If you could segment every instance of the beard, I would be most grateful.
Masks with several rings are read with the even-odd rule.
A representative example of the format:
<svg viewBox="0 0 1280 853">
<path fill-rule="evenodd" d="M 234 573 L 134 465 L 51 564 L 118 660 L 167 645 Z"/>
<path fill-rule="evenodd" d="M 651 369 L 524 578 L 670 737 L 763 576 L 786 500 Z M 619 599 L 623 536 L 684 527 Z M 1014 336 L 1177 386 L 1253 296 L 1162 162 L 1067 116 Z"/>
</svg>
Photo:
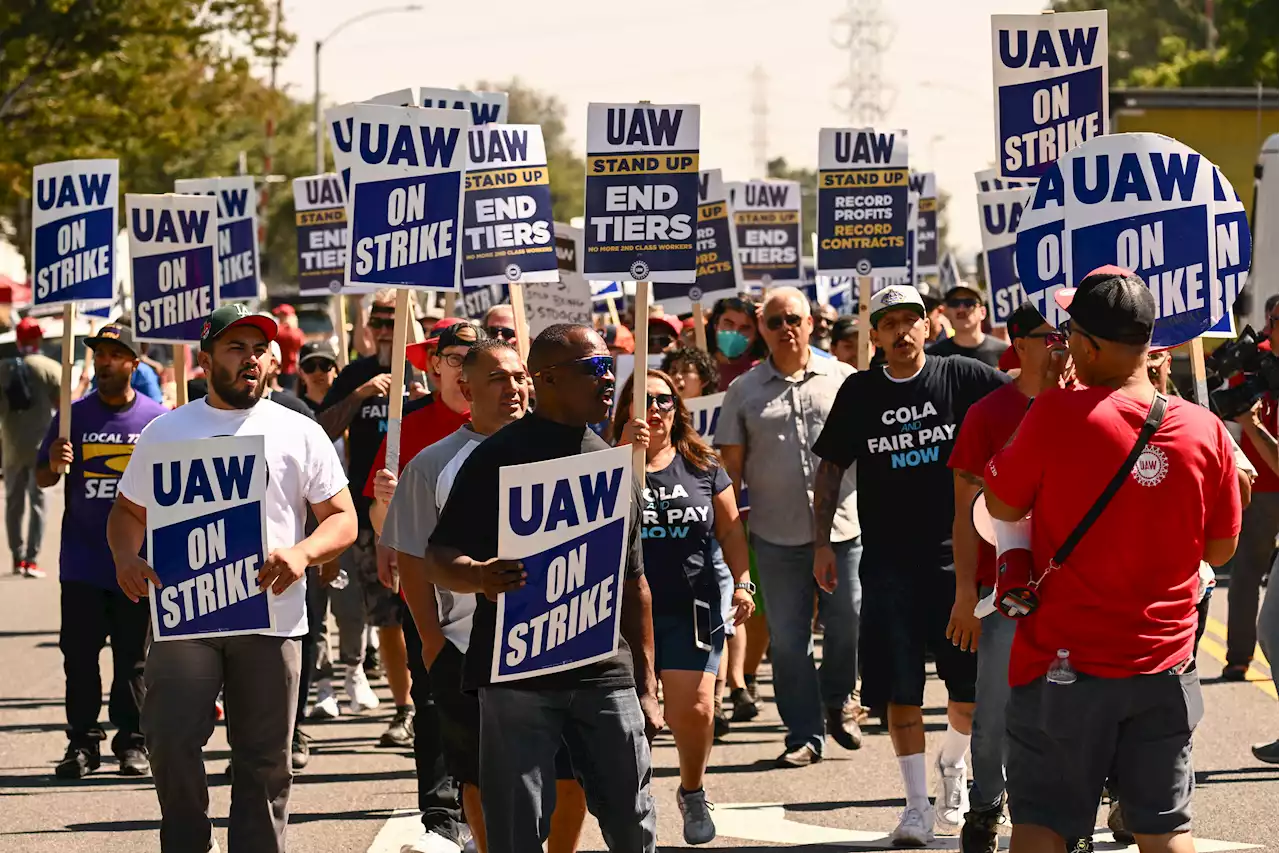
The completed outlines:
<svg viewBox="0 0 1280 853">
<path fill-rule="evenodd" d="M 113 373 L 100 372 L 95 375 L 97 376 L 99 393 L 111 397 L 118 397 L 125 394 L 130 382 L 130 376 Z"/>
<path fill-rule="evenodd" d="M 240 374 L 227 371 L 215 363 L 210 378 L 211 387 L 223 401 L 234 408 L 241 409 L 247 409 L 253 406 L 262 398 L 266 385 L 259 371 L 259 379 L 253 388 L 241 388 L 236 386 L 236 381 Z"/>
</svg>

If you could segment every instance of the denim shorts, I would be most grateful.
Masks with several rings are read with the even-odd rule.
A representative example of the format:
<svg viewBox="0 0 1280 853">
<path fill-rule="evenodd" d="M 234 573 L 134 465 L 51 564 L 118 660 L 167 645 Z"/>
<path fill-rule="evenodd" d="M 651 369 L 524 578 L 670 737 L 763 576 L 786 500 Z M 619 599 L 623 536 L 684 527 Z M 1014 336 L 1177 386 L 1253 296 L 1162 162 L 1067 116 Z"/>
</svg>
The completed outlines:
<svg viewBox="0 0 1280 853">
<path fill-rule="evenodd" d="M 706 650 L 698 647 L 695 642 L 695 632 L 692 615 L 686 618 L 655 614 L 653 618 L 655 657 L 655 671 L 660 673 L 665 670 L 694 671 L 717 673 L 724 644 L 725 633 L 721 625 L 713 623 L 712 650 Z"/>
</svg>

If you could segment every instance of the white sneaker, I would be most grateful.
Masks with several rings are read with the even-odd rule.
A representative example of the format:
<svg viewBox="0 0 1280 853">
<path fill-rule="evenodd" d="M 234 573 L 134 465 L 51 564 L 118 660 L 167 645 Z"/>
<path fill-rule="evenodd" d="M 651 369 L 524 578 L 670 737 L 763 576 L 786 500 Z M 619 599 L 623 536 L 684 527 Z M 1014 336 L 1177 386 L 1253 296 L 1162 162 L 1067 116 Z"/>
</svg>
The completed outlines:
<svg viewBox="0 0 1280 853">
<path fill-rule="evenodd" d="M 400 853 L 459 853 L 463 850 L 459 845 L 439 834 L 425 830 L 413 843 L 404 845 L 400 849 Z"/>
<path fill-rule="evenodd" d="M 903 811 L 898 827 L 888 837 L 894 847 L 926 847 L 934 841 L 935 810 L 931 805 L 923 808 L 909 807 Z"/>
<path fill-rule="evenodd" d="M 964 816 L 970 809 L 966 773 L 966 764 L 962 761 L 955 765 L 943 765 L 940 753 L 934 765 L 938 775 L 935 801 L 936 819 L 935 827 L 938 832 L 953 833 L 959 832 L 964 822 Z"/>
<path fill-rule="evenodd" d="M 331 679 L 325 678 L 317 681 L 316 694 L 316 700 L 308 715 L 310 719 L 334 719 L 340 717 L 340 709 L 336 694 L 333 687 Z"/>
<path fill-rule="evenodd" d="M 358 666 L 353 666 L 348 669 L 345 680 L 345 689 L 350 705 L 350 713 L 359 714 L 379 707 L 380 701 L 368 683 L 367 677 L 362 668 Z"/>
</svg>

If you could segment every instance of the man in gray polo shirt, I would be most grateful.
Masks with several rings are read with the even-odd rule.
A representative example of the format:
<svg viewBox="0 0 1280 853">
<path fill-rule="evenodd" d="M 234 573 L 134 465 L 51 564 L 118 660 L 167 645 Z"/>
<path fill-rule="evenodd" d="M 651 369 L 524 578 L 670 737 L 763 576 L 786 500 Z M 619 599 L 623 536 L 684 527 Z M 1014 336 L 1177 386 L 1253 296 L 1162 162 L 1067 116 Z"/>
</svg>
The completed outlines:
<svg viewBox="0 0 1280 853">
<path fill-rule="evenodd" d="M 853 470 L 845 472 L 831 536 L 836 555 L 835 572 L 820 591 L 813 572 L 812 492 L 819 459 L 809 450 L 820 434 L 840 387 L 854 369 L 836 360 L 814 355 L 809 345 L 813 324 L 809 303 L 799 290 L 783 286 L 769 292 L 758 322 L 772 355 L 735 381 L 726 392 L 715 439 L 736 489 L 748 482 L 751 496 L 751 541 L 756 552 L 773 657 L 776 701 L 788 733 L 778 767 L 800 767 L 822 760 L 825 729 L 845 749 L 858 749 L 862 742 L 852 697 L 858 673 L 857 649 L 861 590 L 858 573 L 861 545 Z M 811 627 L 815 593 L 825 630 L 822 668 L 814 665 Z"/>
</svg>

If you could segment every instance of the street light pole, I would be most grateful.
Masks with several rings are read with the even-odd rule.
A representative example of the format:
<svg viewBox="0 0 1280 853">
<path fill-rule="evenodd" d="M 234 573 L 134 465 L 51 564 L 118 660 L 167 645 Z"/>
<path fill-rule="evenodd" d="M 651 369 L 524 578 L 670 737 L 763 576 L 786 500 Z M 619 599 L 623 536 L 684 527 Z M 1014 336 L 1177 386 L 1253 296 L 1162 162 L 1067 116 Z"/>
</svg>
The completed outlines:
<svg viewBox="0 0 1280 853">
<path fill-rule="evenodd" d="M 314 119 L 315 141 L 315 174 L 321 174 L 325 172 L 325 162 L 324 129 L 321 111 L 320 59 L 323 42 L 316 39 L 314 49 Z"/>
</svg>

